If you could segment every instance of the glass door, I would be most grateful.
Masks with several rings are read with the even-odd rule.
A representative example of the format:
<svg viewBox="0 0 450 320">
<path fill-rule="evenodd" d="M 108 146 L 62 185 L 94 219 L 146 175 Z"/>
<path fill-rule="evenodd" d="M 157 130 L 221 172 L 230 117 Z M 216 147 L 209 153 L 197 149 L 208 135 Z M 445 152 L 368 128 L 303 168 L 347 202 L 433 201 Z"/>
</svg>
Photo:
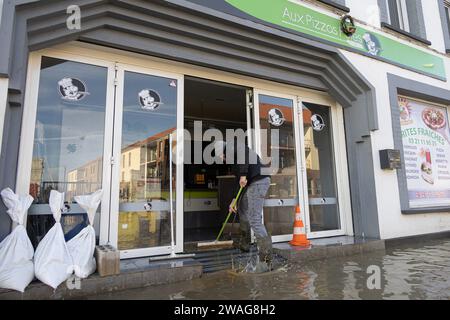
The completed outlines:
<svg viewBox="0 0 450 320">
<path fill-rule="evenodd" d="M 313 238 L 318 237 L 334 236 L 344 234 L 343 219 L 341 211 L 339 207 L 337 181 L 336 163 L 334 148 L 335 143 L 334 130 L 331 107 L 311 103 L 303 102 L 301 116 L 303 125 L 301 129 L 303 138 L 302 140 L 306 173 L 303 177 L 305 187 L 303 191 L 308 204 L 307 208 L 306 223 L 309 237 Z"/>
<path fill-rule="evenodd" d="M 182 162 L 174 159 L 180 159 L 181 151 L 176 142 L 182 140 L 182 130 L 176 129 L 183 126 L 181 113 L 183 79 L 178 76 L 124 65 L 118 65 L 115 116 L 113 157 L 114 161 L 111 200 L 111 242 L 116 244 L 121 253 L 121 259 L 146 255 L 168 254 L 173 249 L 177 252 L 182 252 L 182 207 L 177 207 L 176 196 L 182 194 Z"/>
<path fill-rule="evenodd" d="M 266 198 L 263 215 L 264 223 L 274 242 L 291 240 L 296 207 L 300 204 L 298 175 L 299 169 L 299 139 L 297 110 L 297 97 L 264 92 L 255 90 L 255 145 L 258 153 L 267 166 L 266 171 L 271 177 L 271 185 Z"/>
</svg>

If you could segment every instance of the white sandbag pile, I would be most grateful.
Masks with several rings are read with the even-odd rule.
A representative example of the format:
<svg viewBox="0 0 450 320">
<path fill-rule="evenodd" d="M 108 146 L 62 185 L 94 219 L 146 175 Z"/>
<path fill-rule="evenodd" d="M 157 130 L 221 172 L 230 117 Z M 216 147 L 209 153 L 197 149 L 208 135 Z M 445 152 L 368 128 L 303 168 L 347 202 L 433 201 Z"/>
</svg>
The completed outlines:
<svg viewBox="0 0 450 320">
<path fill-rule="evenodd" d="M 69 278 L 73 272 L 73 262 L 65 240 L 63 230 L 60 222 L 61 216 L 61 210 L 64 205 L 64 193 L 60 193 L 54 190 L 52 190 L 50 194 L 49 205 L 54 218 L 56 222 L 54 226 L 49 230 L 45 236 L 40 242 L 36 250 L 34 259 L 35 265 L 35 275 L 39 280 L 55 289 L 63 282 Z"/>
<path fill-rule="evenodd" d="M 95 231 L 93 226 L 95 214 L 102 198 L 103 190 L 99 190 L 90 195 L 75 196 L 75 201 L 87 212 L 89 223 L 89 225 L 82 230 L 73 238 L 66 243 L 72 258 L 75 275 L 80 278 L 86 278 L 96 271 L 96 264 L 94 256 L 96 241 Z"/>
<path fill-rule="evenodd" d="M 34 278 L 34 273 L 33 258 L 34 250 L 26 231 L 25 227 L 23 226 L 26 214 L 33 201 L 33 197 L 29 195 L 25 196 L 17 196 L 9 187 L 1 191 L 1 195 L 5 204 L 8 209 L 7 211 L 13 222 L 17 224 L 12 233 L 5 238 L 0 244 L 0 288 L 12 289 L 23 292 Z"/>
</svg>

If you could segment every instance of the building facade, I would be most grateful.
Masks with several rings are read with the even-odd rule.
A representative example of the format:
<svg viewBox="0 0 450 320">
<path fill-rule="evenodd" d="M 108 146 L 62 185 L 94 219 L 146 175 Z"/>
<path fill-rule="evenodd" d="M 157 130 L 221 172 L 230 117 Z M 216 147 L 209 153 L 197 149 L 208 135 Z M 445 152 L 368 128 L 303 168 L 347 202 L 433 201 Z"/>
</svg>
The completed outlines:
<svg viewBox="0 0 450 320">
<path fill-rule="evenodd" d="M 103 189 L 105 194 L 95 224 L 99 243 L 109 243 L 121 249 L 123 258 L 185 251 L 189 245 L 213 239 L 222 221 L 233 191 L 231 175 L 227 168 L 196 161 L 208 147 L 204 143 L 207 128 L 224 134 L 229 128 L 248 131 L 247 143 L 270 163 L 277 159 L 264 209 L 264 221 L 275 242 L 290 240 L 296 205 L 300 206 L 309 239 L 344 235 L 386 239 L 450 231 L 450 136 L 449 121 L 450 93 L 450 3 L 445 0 L 322 0 L 190 0 L 112 1 L 80 0 L 75 4 L 70 1 L 6 1 L 2 2 L 0 64 L 0 188 L 11 187 L 19 193 L 31 193 L 35 201 L 29 212 L 28 229 L 46 231 L 40 226 L 48 222 L 48 193 L 53 189 L 65 192 L 69 215 L 83 215 L 72 197 Z M 0 240 L 9 233 L 12 225 L 2 203 L 0 209 Z M 277 144 L 269 139 L 277 131 Z"/>
</svg>

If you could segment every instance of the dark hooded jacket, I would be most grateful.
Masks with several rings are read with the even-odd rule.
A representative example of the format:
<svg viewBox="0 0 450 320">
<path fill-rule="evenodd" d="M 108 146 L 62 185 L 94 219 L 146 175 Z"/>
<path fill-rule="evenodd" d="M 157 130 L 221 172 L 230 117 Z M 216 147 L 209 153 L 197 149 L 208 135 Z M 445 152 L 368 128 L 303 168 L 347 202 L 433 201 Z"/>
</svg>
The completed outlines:
<svg viewBox="0 0 450 320">
<path fill-rule="evenodd" d="M 232 167 L 232 171 L 236 176 L 238 182 L 241 176 L 246 176 L 247 180 L 247 186 L 254 182 L 270 176 L 264 174 L 262 171 L 263 168 L 267 168 L 268 166 L 263 164 L 260 157 L 251 149 L 245 145 L 239 144 L 230 151 L 228 145 L 224 147 L 224 152 L 226 156 L 225 162 Z M 233 156 L 233 160 L 232 162 L 228 159 L 227 155 L 232 152 Z"/>
</svg>

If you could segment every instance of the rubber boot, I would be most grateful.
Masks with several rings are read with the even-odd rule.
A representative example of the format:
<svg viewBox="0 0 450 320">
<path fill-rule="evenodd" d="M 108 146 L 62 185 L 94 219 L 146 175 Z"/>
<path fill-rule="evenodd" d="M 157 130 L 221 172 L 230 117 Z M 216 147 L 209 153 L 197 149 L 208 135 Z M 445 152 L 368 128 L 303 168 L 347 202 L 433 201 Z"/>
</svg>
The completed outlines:
<svg viewBox="0 0 450 320">
<path fill-rule="evenodd" d="M 257 240 L 258 249 L 259 253 L 260 263 L 264 263 L 267 264 L 268 270 L 266 271 L 271 271 L 272 269 L 273 251 L 271 238 L 272 237 L 268 236 L 267 237 L 261 238 Z"/>
<path fill-rule="evenodd" d="M 233 246 L 238 249 L 244 252 L 249 252 L 250 250 L 251 240 L 251 236 L 250 225 L 246 222 L 241 221 L 240 224 L 240 235 L 239 239 L 235 242 L 233 242 Z"/>
</svg>

